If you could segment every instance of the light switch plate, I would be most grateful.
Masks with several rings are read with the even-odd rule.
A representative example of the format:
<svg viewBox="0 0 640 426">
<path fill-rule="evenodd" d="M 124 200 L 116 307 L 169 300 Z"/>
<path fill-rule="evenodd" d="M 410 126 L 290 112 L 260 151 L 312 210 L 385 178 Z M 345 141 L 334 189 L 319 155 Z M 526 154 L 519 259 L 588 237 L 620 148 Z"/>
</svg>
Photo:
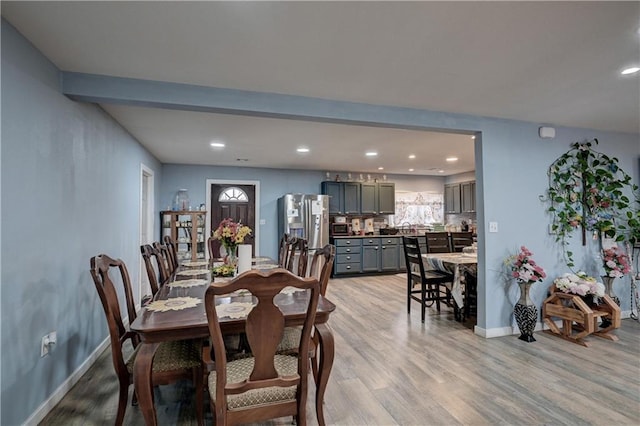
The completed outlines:
<svg viewBox="0 0 640 426">
<path fill-rule="evenodd" d="M 497 233 L 498 231 L 498 223 L 496 222 L 489 222 L 489 232 L 492 233 Z"/>
</svg>

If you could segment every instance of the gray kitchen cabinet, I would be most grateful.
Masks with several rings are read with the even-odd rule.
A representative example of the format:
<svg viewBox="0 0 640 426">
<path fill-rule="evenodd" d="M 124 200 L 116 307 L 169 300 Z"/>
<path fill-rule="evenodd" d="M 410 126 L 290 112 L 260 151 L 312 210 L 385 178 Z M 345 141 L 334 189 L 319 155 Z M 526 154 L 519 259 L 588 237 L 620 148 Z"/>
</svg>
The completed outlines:
<svg viewBox="0 0 640 426">
<path fill-rule="evenodd" d="M 380 238 L 376 237 L 372 237 L 363 239 L 362 244 L 362 272 L 378 272 L 380 269 Z"/>
<path fill-rule="evenodd" d="M 355 182 L 340 182 L 326 181 L 321 183 L 321 193 L 330 196 L 329 201 L 329 214 L 360 214 L 360 184 Z"/>
<path fill-rule="evenodd" d="M 399 262 L 398 241 L 401 245 L 401 240 L 396 237 L 391 238 L 385 237 L 380 237 L 380 271 L 397 271 L 399 268 Z"/>
<path fill-rule="evenodd" d="M 461 213 L 461 188 L 459 183 L 454 184 L 446 184 L 444 187 L 444 195 L 445 213 Z"/>
<path fill-rule="evenodd" d="M 376 183 L 370 183 L 361 183 L 360 213 L 365 214 L 378 214 L 378 189 Z"/>
<path fill-rule="evenodd" d="M 361 183 L 360 210 L 362 214 L 395 214 L 395 183 L 368 183 Z"/>
<path fill-rule="evenodd" d="M 344 186 L 343 194 L 344 198 L 344 214 L 359 214 L 361 209 L 360 206 L 360 193 L 361 187 L 359 183 L 351 182 L 346 182 L 343 184 Z"/>
<path fill-rule="evenodd" d="M 378 214 L 395 214 L 395 183 L 382 182 L 384 183 L 378 183 Z"/>
<path fill-rule="evenodd" d="M 461 212 L 476 212 L 476 199 L 475 195 L 476 191 L 476 184 L 474 180 L 469 182 L 464 182 L 460 184 L 461 200 Z"/>
<path fill-rule="evenodd" d="M 334 266 L 334 275 L 350 274 L 362 272 L 362 264 L 361 253 L 362 241 L 358 238 L 336 238 L 333 242 L 336 247 L 336 254 Z"/>
<path fill-rule="evenodd" d="M 321 193 L 329 196 L 329 214 L 344 214 L 344 185 L 340 182 L 336 182 L 326 181 L 321 183 Z"/>
</svg>

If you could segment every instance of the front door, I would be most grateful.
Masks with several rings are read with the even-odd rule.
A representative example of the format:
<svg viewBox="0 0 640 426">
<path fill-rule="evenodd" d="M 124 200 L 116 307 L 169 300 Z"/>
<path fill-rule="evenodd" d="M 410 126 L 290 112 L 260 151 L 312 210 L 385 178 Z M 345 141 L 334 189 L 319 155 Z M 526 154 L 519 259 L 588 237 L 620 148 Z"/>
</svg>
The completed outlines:
<svg viewBox="0 0 640 426">
<path fill-rule="evenodd" d="M 230 218 L 237 222 L 243 223 L 252 229 L 252 234 L 245 239 L 245 244 L 251 244 L 252 248 L 252 255 L 255 256 L 255 234 L 256 230 L 255 213 L 255 185 L 211 184 L 211 229 L 213 233 L 223 219 Z M 213 246 L 214 256 L 218 256 L 220 252 L 220 241 L 214 241 Z"/>
</svg>

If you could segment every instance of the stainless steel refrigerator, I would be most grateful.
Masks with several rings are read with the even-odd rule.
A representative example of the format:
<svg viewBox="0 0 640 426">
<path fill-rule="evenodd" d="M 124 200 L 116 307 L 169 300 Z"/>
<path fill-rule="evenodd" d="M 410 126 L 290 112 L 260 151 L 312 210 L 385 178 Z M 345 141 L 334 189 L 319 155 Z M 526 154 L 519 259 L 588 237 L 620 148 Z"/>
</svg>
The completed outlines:
<svg viewBox="0 0 640 426">
<path fill-rule="evenodd" d="M 313 250 L 320 249 L 329 243 L 329 195 L 307 194 L 286 194 L 278 199 L 278 221 L 279 237 L 284 233 L 307 240 L 311 258 Z"/>
</svg>

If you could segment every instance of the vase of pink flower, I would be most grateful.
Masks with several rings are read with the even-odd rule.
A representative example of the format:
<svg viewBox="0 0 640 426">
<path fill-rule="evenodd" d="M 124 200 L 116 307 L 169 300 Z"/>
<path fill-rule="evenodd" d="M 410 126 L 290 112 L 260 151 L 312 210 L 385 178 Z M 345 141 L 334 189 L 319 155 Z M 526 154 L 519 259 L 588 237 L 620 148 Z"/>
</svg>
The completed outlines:
<svg viewBox="0 0 640 426">
<path fill-rule="evenodd" d="M 613 283 L 616 278 L 620 278 L 629 273 L 630 269 L 630 262 L 628 257 L 618 246 L 614 246 L 603 250 L 602 253 L 603 265 L 605 273 L 601 278 L 605 287 L 605 293 L 618 305 L 620 305 L 619 299 L 615 294 L 613 290 Z"/>
<path fill-rule="evenodd" d="M 515 279 L 520 288 L 520 297 L 514 308 L 514 316 L 518 325 L 521 335 L 518 339 L 528 342 L 534 342 L 533 331 L 537 322 L 538 314 L 537 308 L 530 298 L 530 287 L 535 283 L 544 279 L 546 275 L 543 269 L 532 258 L 533 253 L 524 246 L 521 246 L 518 254 L 511 256 L 507 259 L 507 263 L 511 271 L 511 277 Z"/>
<path fill-rule="evenodd" d="M 230 218 L 228 218 L 221 221 L 218 227 L 213 234 L 213 238 L 218 239 L 225 250 L 224 259 L 224 264 L 236 266 L 237 262 L 237 246 L 243 243 L 246 236 L 251 235 L 251 229 L 247 226 L 235 221 Z"/>
</svg>

